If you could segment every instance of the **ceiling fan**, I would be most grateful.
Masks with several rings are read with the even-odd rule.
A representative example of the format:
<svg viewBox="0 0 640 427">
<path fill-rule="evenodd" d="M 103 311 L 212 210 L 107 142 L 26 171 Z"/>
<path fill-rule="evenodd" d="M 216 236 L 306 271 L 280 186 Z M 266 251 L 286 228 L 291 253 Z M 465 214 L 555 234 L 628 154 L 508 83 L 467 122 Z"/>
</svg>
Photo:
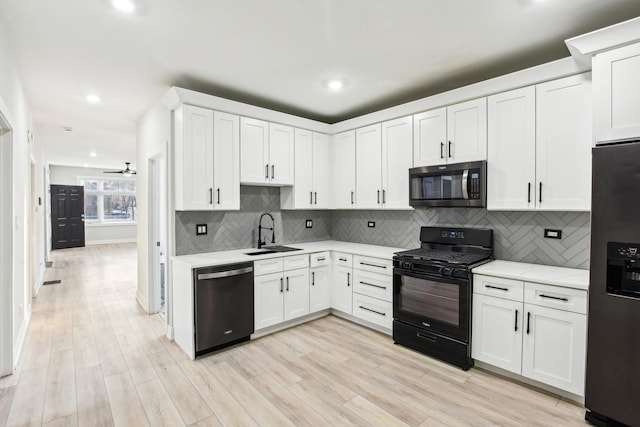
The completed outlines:
<svg viewBox="0 0 640 427">
<path fill-rule="evenodd" d="M 126 168 L 122 170 L 112 171 L 103 171 L 103 173 L 117 173 L 121 174 L 126 177 L 131 177 L 131 176 L 136 174 L 135 170 L 130 169 L 130 166 L 129 166 L 131 162 L 125 162 Z"/>
</svg>

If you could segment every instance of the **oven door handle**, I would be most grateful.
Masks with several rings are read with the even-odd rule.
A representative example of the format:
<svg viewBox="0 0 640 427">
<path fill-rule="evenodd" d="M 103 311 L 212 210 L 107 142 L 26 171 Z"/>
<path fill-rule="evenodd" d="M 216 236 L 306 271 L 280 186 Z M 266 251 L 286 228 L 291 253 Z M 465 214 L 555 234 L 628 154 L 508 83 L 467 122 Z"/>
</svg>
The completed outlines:
<svg viewBox="0 0 640 427">
<path fill-rule="evenodd" d="M 462 193 L 464 201 L 469 199 L 468 191 L 469 177 L 469 170 L 467 169 L 463 171 L 462 184 Z"/>
</svg>

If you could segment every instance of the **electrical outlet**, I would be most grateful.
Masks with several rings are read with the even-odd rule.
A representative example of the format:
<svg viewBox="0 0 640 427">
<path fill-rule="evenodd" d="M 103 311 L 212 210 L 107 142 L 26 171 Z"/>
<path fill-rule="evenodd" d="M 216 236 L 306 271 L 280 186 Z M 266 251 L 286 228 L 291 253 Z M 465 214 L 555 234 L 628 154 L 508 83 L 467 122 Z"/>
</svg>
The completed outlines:
<svg viewBox="0 0 640 427">
<path fill-rule="evenodd" d="M 544 238 L 559 239 L 563 238 L 562 237 L 562 232 L 561 230 L 551 229 L 545 229 L 544 232 Z"/>
<path fill-rule="evenodd" d="M 306 221 L 306 228 L 308 229 L 313 227 L 313 221 L 309 219 L 307 220 Z"/>
<path fill-rule="evenodd" d="M 206 235 L 207 233 L 207 224 L 197 224 L 196 227 L 196 235 Z"/>
<path fill-rule="evenodd" d="M 368 221 L 367 226 L 370 228 L 375 228 L 375 222 L 373 221 Z"/>
</svg>

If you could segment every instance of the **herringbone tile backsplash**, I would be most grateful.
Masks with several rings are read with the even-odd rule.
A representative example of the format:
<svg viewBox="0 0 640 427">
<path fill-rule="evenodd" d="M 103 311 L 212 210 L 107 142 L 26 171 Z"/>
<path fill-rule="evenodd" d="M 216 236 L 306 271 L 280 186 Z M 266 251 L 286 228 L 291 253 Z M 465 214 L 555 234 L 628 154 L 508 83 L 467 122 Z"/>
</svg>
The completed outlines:
<svg viewBox="0 0 640 427">
<path fill-rule="evenodd" d="M 178 212 L 176 216 L 176 243 L 178 255 L 256 247 L 258 220 L 262 212 L 269 212 L 275 217 L 275 235 L 277 245 L 334 239 L 344 241 L 408 248 L 419 247 L 419 232 L 421 226 L 458 226 L 494 229 L 494 257 L 498 259 L 588 269 L 589 265 L 590 233 L 590 214 L 586 212 L 497 212 L 484 209 L 452 208 L 417 209 L 409 211 L 280 211 L 280 189 L 268 187 L 241 186 L 241 210 L 229 212 Z M 544 228 L 562 229 L 562 240 L 543 239 Z M 208 236 L 195 236 L 195 224 L 208 224 Z M 313 228 L 305 229 L 305 219 L 313 219 Z M 367 228 L 367 221 L 375 221 L 376 228 Z M 266 230 L 267 241 L 270 242 L 271 231 Z M 265 218 L 264 225 L 270 222 Z"/>
</svg>

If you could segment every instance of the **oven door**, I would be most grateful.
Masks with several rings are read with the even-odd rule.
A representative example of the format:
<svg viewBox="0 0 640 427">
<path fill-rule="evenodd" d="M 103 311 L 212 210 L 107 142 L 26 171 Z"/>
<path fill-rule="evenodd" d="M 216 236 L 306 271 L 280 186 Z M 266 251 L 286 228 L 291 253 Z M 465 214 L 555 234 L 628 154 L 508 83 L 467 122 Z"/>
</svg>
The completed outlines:
<svg viewBox="0 0 640 427">
<path fill-rule="evenodd" d="M 469 341 L 469 328 L 470 282 L 466 279 L 449 278 L 412 272 L 395 267 L 393 281 L 394 294 L 393 301 L 393 315 L 395 320 L 409 324 L 465 342 Z"/>
</svg>

